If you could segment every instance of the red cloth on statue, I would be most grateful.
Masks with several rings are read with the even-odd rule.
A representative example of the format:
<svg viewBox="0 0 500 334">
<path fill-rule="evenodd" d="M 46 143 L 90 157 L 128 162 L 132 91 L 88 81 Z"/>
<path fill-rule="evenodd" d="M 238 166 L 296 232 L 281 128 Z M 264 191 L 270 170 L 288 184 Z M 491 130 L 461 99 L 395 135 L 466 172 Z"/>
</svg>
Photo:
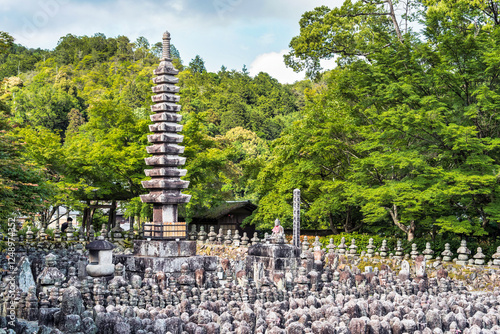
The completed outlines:
<svg viewBox="0 0 500 334">
<path fill-rule="evenodd" d="M 273 233 L 280 233 L 280 226 L 278 225 L 279 226 L 275 226 L 272 230 Z"/>
</svg>

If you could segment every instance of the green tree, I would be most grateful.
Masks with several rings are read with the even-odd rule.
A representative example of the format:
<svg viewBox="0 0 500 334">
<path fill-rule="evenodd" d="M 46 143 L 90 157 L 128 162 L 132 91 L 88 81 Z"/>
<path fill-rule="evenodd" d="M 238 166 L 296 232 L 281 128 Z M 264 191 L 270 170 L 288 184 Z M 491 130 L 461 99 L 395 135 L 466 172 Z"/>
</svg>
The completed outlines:
<svg viewBox="0 0 500 334">
<path fill-rule="evenodd" d="M 133 51 L 133 43 L 131 43 L 128 37 L 124 36 L 118 36 L 116 39 L 116 43 L 117 49 L 116 56 L 119 60 L 123 61 L 124 60 L 130 60 L 132 59 Z"/>
<path fill-rule="evenodd" d="M 69 124 L 67 129 L 66 131 L 67 135 L 68 133 L 73 134 L 79 131 L 80 126 L 81 126 L 86 123 L 85 122 L 84 116 L 82 114 L 78 109 L 73 109 L 69 112 L 68 116 Z"/>
<path fill-rule="evenodd" d="M 59 217 L 55 215 L 61 206 L 75 210 L 79 210 L 83 209 L 83 205 L 75 195 L 76 190 L 83 185 L 78 182 L 74 182 L 64 174 L 69 162 L 66 158 L 62 145 L 59 133 L 50 130 L 41 126 L 38 127 L 26 127 L 18 129 L 17 134 L 20 139 L 25 143 L 23 153 L 24 158 L 31 162 L 32 165 L 42 171 L 47 184 L 50 186 L 50 193 L 46 193 L 42 204 L 38 206 L 37 211 L 39 215 L 42 226 L 46 226 Z"/>
<path fill-rule="evenodd" d="M 242 70 L 243 71 L 241 71 L 243 75 L 249 75 L 249 72 L 246 66 L 247 65 L 243 65 Z"/>
<path fill-rule="evenodd" d="M 400 46 L 404 40 L 399 24 L 400 18 L 408 23 L 409 15 L 405 14 L 402 18 L 397 17 L 392 0 L 376 1 L 367 2 L 346 0 L 341 7 L 331 9 L 326 6 L 322 6 L 303 14 L 300 23 L 300 35 L 293 38 L 290 43 L 291 52 L 284 57 L 286 64 L 297 71 L 306 70 L 306 74 L 311 77 L 317 77 L 322 69 L 320 59 L 332 59 L 336 56 L 340 56 L 339 64 L 348 63 L 361 57 L 369 57 L 384 49 Z M 410 7 L 410 1 L 405 4 L 406 14 Z"/>
<path fill-rule="evenodd" d="M 231 189 L 224 189 L 224 185 L 227 183 L 228 175 L 234 167 L 232 162 L 235 152 L 222 138 L 214 138 L 209 136 L 205 122 L 207 114 L 203 112 L 201 113 L 191 112 L 185 117 L 186 119 L 183 130 L 185 150 L 183 156 L 187 158 L 186 164 L 186 168 L 188 172 L 185 179 L 190 181 L 189 188 L 183 192 L 192 195 L 191 200 L 186 206 L 181 209 L 181 214 L 188 221 L 198 213 L 217 205 L 224 201 L 232 198 Z"/>
<path fill-rule="evenodd" d="M 180 53 L 177 48 L 176 48 L 174 44 L 171 43 L 170 46 L 170 50 L 171 58 L 174 59 L 178 59 L 181 64 L 182 62 L 181 58 Z"/>
<path fill-rule="evenodd" d="M 190 69 L 192 73 L 202 73 L 206 72 L 206 70 L 204 62 L 202 58 L 198 55 L 196 55 L 196 57 L 190 61 L 189 65 L 189 69 Z"/>
<path fill-rule="evenodd" d="M 138 59 L 143 59 L 147 57 L 150 53 L 150 43 L 145 37 L 141 36 L 140 37 L 139 36 L 134 44 L 134 54 L 137 60 Z"/>
<path fill-rule="evenodd" d="M 145 150 L 148 119 L 144 112 L 135 112 L 123 105 L 111 100 L 103 100 L 91 106 L 88 110 L 89 121 L 79 127 L 79 131 L 67 137 L 63 148 L 67 163 L 65 169 L 65 175 L 75 183 L 83 179 L 87 186 L 92 187 L 96 190 L 90 198 L 84 189 L 80 189 L 81 199 L 102 199 L 115 200 L 135 197 L 144 192 L 139 182 L 145 178 L 143 171 L 145 167 L 144 159 L 147 155 Z"/>
<path fill-rule="evenodd" d="M 51 185 L 47 183 L 43 170 L 39 169 L 33 162 L 26 158 L 22 141 L 12 131 L 12 123 L 8 118 L 7 111 L 0 106 L 0 215 L 0 219 L 22 214 L 29 215 L 37 213 L 45 207 L 54 190 Z"/>
<path fill-rule="evenodd" d="M 319 59 L 337 57 L 342 73 L 335 88 L 339 97 L 347 104 L 359 128 L 359 134 L 362 139 L 355 147 L 359 154 L 358 158 L 352 161 L 348 190 L 350 203 L 360 206 L 366 223 L 390 221 L 412 240 L 414 236 L 439 228 L 443 231 L 480 235 L 490 228 L 498 228 L 498 195 L 497 172 L 499 167 L 498 152 L 498 118 L 492 114 L 498 106 L 492 97 L 498 95 L 498 67 L 495 62 L 500 30 L 495 19 L 498 6 L 460 1 L 426 1 L 412 3 L 418 9 L 412 15 L 425 26 L 422 30 L 401 32 L 390 1 L 387 8 L 381 2 L 347 2 L 340 8 L 331 10 L 324 6 L 305 14 L 301 20 L 301 35 L 291 41 L 292 51 L 285 61 L 295 69 L 307 69 L 311 76 L 319 72 Z M 403 20 L 410 20 L 411 16 L 403 16 Z"/>
<path fill-rule="evenodd" d="M 46 85 L 39 87 L 32 85 L 22 89 L 17 93 L 13 103 L 16 105 L 14 115 L 20 120 L 28 124 L 35 126 L 41 126 L 53 130 L 60 130 L 65 131 L 69 124 L 68 115 L 72 109 L 77 109 L 81 108 L 79 101 L 76 97 L 54 86 Z"/>
<path fill-rule="evenodd" d="M 14 41 L 14 38 L 6 32 L 2 31 L 0 31 L 0 54 L 4 53 L 4 52 L 12 46 Z"/>
<path fill-rule="evenodd" d="M 319 86 L 314 90 L 306 89 L 306 107 L 301 113 L 302 117 L 283 133 L 273 144 L 272 155 L 258 175 L 256 184 L 259 199 L 258 208 L 251 219 L 256 225 L 265 228 L 270 228 L 274 219 L 279 218 L 285 226 L 292 227 L 292 195 L 295 188 L 301 189 L 301 195 L 303 214 L 303 228 L 330 228 L 334 234 L 358 231 L 362 226 L 359 206 L 348 202 L 346 190 L 349 184 L 348 178 L 351 162 L 358 156 L 354 146 L 359 140 L 356 127 L 348 106 L 338 98 L 333 87 L 338 80 L 339 73 L 333 72 L 326 77 L 329 88 Z"/>
</svg>

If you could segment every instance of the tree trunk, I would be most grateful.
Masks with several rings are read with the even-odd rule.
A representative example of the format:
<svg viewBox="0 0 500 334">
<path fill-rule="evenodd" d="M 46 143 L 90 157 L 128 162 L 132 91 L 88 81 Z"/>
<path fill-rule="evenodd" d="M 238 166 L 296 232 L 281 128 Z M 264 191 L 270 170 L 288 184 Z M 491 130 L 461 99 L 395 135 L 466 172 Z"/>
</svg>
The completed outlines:
<svg viewBox="0 0 500 334">
<path fill-rule="evenodd" d="M 363 226 L 363 222 L 360 222 L 359 225 L 356 225 L 351 228 L 346 228 L 345 231 L 347 233 L 351 233 L 358 230 Z"/>
<path fill-rule="evenodd" d="M 363 223 L 361 222 L 357 225 L 356 226 L 356 222 L 353 221 L 351 215 L 350 216 L 351 211 L 351 207 L 349 205 L 346 209 L 346 217 L 344 221 L 343 228 L 345 233 L 351 233 L 360 229 L 363 225 Z"/>
<path fill-rule="evenodd" d="M 346 209 L 346 216 L 344 226 L 344 230 L 346 233 L 350 233 L 348 231 L 350 227 L 351 224 L 350 219 L 350 209 L 349 205 Z"/>
<path fill-rule="evenodd" d="M 83 212 L 82 221 L 81 227 L 83 232 L 84 232 L 88 231 L 87 224 L 88 208 L 84 208 Z"/>
<path fill-rule="evenodd" d="M 390 16 L 397 35 L 398 39 L 401 43 L 403 42 L 403 38 L 398 24 L 396 15 L 394 9 L 393 5 L 392 0 L 386 0 L 388 4 L 389 8 Z"/>
<path fill-rule="evenodd" d="M 407 234 L 408 241 L 413 241 L 413 240 L 415 237 L 415 222 L 412 220 L 409 228 Z"/>
<path fill-rule="evenodd" d="M 334 222 L 332 214 L 330 212 L 329 217 L 330 229 L 331 229 L 334 235 L 338 235 L 339 233 L 339 231 L 338 230 L 334 224 Z"/>
<path fill-rule="evenodd" d="M 114 199 L 112 202 L 112 207 L 109 212 L 108 223 L 108 231 L 109 231 L 115 227 L 116 223 L 116 202 Z"/>
<path fill-rule="evenodd" d="M 82 222 L 86 227 L 86 233 L 89 237 L 90 227 L 92 223 L 93 213 L 94 215 L 95 209 L 90 208 L 91 203 L 90 199 L 88 202 L 87 200 L 87 208 L 85 208 L 86 212 L 86 217 L 84 222 Z"/>
<path fill-rule="evenodd" d="M 397 207 L 394 203 L 392 209 L 388 208 L 385 209 L 389 211 L 389 212 L 393 220 L 394 224 L 404 232 L 407 234 L 407 241 L 411 241 L 415 238 L 415 234 L 416 226 L 414 219 L 410 222 L 410 226 L 405 225 L 400 222 L 398 215 Z"/>
<path fill-rule="evenodd" d="M 97 208 L 94 208 L 88 211 L 90 212 L 89 216 L 89 227 L 90 229 L 90 225 L 93 224 L 93 217 Z M 98 205 L 98 201 L 96 201 L 96 205 Z"/>
</svg>

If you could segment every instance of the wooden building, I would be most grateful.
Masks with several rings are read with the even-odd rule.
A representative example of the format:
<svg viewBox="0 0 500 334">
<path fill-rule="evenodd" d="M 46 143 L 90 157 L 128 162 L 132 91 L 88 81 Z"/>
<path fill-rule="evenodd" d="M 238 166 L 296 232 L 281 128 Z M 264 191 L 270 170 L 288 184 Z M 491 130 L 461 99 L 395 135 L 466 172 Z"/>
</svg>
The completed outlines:
<svg viewBox="0 0 500 334">
<path fill-rule="evenodd" d="M 221 228 L 225 236 L 230 228 L 233 231 L 238 230 L 241 236 L 245 231 L 250 239 L 255 231 L 255 225 L 247 225 L 243 228 L 241 225 L 244 219 L 251 215 L 252 213 L 257 207 L 249 201 L 226 201 L 226 202 L 198 216 L 194 217 L 190 225 L 195 224 L 198 232 L 200 230 L 200 226 L 204 226 L 205 231 L 208 233 L 210 230 L 210 226 L 214 226 L 215 232 L 218 233 Z"/>
</svg>

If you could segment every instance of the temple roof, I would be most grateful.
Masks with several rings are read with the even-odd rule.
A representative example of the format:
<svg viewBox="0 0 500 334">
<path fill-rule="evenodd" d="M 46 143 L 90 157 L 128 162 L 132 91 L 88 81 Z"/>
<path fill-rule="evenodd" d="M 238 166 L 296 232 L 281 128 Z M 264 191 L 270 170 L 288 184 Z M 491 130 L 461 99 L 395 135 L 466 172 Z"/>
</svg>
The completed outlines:
<svg viewBox="0 0 500 334">
<path fill-rule="evenodd" d="M 248 200 L 243 200 L 241 201 L 227 201 L 218 206 L 214 207 L 207 211 L 203 213 L 196 215 L 196 219 L 197 218 L 218 219 L 239 209 L 245 209 L 251 212 L 258 208 L 257 206 Z"/>
</svg>

